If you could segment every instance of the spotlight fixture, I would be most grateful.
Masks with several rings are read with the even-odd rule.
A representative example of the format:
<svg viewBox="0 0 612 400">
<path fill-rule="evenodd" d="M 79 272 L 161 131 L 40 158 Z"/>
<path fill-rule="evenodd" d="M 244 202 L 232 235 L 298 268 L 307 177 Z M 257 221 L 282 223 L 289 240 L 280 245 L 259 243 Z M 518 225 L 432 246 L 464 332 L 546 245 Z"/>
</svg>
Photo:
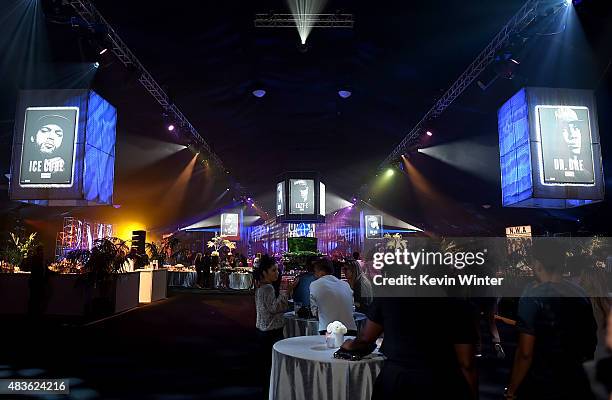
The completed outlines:
<svg viewBox="0 0 612 400">
<path fill-rule="evenodd" d="M 175 126 L 173 124 L 169 124 L 167 127 L 168 131 L 172 131 L 171 132 L 175 130 Z"/>
<path fill-rule="evenodd" d="M 573 0 L 565 0 L 566 7 L 567 6 L 571 6 L 573 4 Z"/>
<path fill-rule="evenodd" d="M 351 96 L 352 94 L 353 93 L 349 90 L 340 90 L 339 89 L 338 94 L 341 98 L 345 99 Z"/>
<path fill-rule="evenodd" d="M 100 67 L 100 63 L 98 62 L 96 62 L 93 64 L 94 68 L 98 69 Z"/>
<path fill-rule="evenodd" d="M 106 48 L 104 48 L 99 51 L 99 55 L 102 55 L 108 51 L 108 49 Z"/>
<path fill-rule="evenodd" d="M 256 89 L 255 91 L 254 89 L 252 93 L 255 97 L 260 98 L 261 98 L 265 96 L 266 95 L 266 91 L 263 89 Z"/>
<path fill-rule="evenodd" d="M 394 174 L 394 170 L 392 168 L 388 168 L 385 173 L 385 177 L 390 178 L 388 177 L 392 177 Z"/>
<path fill-rule="evenodd" d="M 297 48 L 300 53 L 305 53 L 308 51 L 309 47 L 310 46 L 306 43 L 304 42 L 300 42 L 297 44 Z"/>
<path fill-rule="evenodd" d="M 426 135 L 430 137 L 434 135 L 433 134 L 432 132 L 428 130 L 427 132 L 426 130 Z"/>
</svg>

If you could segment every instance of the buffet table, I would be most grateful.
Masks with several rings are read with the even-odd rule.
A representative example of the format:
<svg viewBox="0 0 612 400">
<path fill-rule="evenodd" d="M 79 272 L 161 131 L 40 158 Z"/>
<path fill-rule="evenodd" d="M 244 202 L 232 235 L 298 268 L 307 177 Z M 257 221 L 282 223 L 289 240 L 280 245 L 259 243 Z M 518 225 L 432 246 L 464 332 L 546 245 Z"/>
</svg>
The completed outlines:
<svg viewBox="0 0 612 400">
<path fill-rule="evenodd" d="M 318 318 L 310 318 L 308 319 L 297 317 L 294 311 L 287 312 L 283 315 L 285 324 L 283 329 L 284 337 L 309 336 L 319 335 L 318 322 Z M 357 326 L 358 333 L 364 325 L 367 318 L 365 314 L 354 312 L 353 316 Z"/>
<path fill-rule="evenodd" d="M 253 287 L 253 273 L 238 273 L 236 272 L 229 275 L 229 285 L 230 289 L 241 290 L 247 290 Z"/>
<path fill-rule="evenodd" d="M 197 283 L 197 272 L 193 271 L 185 271 L 181 272 L 175 271 L 168 271 L 168 276 L 167 278 L 168 282 L 168 286 L 194 287 Z"/>
<path fill-rule="evenodd" d="M 221 289 L 247 290 L 253 288 L 253 277 L 252 273 L 248 272 L 238 272 L 218 271 L 214 271 L 214 288 Z"/>
<path fill-rule="evenodd" d="M 330 349 L 326 347 L 324 336 L 304 336 L 285 339 L 274 344 L 272 354 L 272 362 L 269 397 L 270 400 L 358 400 L 371 398 L 374 382 L 382 367 L 385 358 L 378 353 L 374 353 L 359 361 L 348 361 L 333 358 L 333 353 L 338 349 Z"/>
<path fill-rule="evenodd" d="M 168 273 L 166 269 L 138 269 L 135 271 L 140 273 L 139 302 L 142 303 L 148 303 L 166 298 L 167 296 L 167 285 Z"/>
</svg>

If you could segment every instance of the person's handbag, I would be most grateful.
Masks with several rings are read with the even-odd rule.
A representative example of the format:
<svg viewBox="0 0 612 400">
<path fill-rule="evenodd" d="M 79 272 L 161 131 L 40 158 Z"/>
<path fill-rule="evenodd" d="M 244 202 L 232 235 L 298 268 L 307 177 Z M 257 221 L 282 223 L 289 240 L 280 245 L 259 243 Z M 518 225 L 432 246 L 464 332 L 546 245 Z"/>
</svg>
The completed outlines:
<svg viewBox="0 0 612 400">
<path fill-rule="evenodd" d="M 376 343 L 371 343 L 365 348 L 357 350 L 348 350 L 341 348 L 335 352 L 334 351 L 333 357 L 337 359 L 342 359 L 352 361 L 358 361 L 362 359 L 370 354 L 376 349 Z"/>
</svg>

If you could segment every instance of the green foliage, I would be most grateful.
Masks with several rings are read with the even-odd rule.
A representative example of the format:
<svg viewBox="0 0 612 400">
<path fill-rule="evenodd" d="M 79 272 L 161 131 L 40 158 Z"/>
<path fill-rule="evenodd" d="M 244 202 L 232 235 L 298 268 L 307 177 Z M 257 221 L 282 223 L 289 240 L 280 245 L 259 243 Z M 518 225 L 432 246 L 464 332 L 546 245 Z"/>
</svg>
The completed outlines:
<svg viewBox="0 0 612 400">
<path fill-rule="evenodd" d="M 11 232 L 3 255 L 7 262 L 18 267 L 24 259 L 33 252 L 33 251 L 39 243 L 37 239 L 37 233 L 30 234 L 27 238 L 15 233 Z"/>
</svg>

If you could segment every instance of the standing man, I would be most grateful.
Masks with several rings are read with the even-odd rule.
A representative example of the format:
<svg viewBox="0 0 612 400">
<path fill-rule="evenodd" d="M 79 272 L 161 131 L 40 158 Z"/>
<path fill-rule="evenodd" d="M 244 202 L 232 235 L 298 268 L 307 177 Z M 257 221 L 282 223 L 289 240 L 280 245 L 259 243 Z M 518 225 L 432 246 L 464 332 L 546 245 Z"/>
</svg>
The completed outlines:
<svg viewBox="0 0 612 400">
<path fill-rule="evenodd" d="M 356 336 L 357 332 L 357 327 L 353 317 L 353 292 L 348 283 L 341 280 L 333 275 L 333 266 L 330 258 L 322 258 L 315 261 L 313 265 L 315 280 L 310 286 L 310 305 L 312 314 L 318 317 L 319 323 L 319 334 L 325 334 L 328 324 L 335 321 L 341 321 L 347 328 L 347 335 L 352 336 Z"/>
<path fill-rule="evenodd" d="M 578 286 L 563 279 L 560 272 L 565 260 L 564 250 L 557 240 L 552 238 L 542 238 L 533 240 L 532 253 L 532 263 L 537 283 L 526 289 L 521 298 L 519 304 L 517 328 L 519 332 L 519 338 L 509 386 L 505 395 L 506 399 L 526 399 L 585 400 L 593 398 L 589 383 L 582 366 L 584 362 L 593 358 L 597 341 L 596 326 L 590 302 L 585 292 Z"/>
</svg>

